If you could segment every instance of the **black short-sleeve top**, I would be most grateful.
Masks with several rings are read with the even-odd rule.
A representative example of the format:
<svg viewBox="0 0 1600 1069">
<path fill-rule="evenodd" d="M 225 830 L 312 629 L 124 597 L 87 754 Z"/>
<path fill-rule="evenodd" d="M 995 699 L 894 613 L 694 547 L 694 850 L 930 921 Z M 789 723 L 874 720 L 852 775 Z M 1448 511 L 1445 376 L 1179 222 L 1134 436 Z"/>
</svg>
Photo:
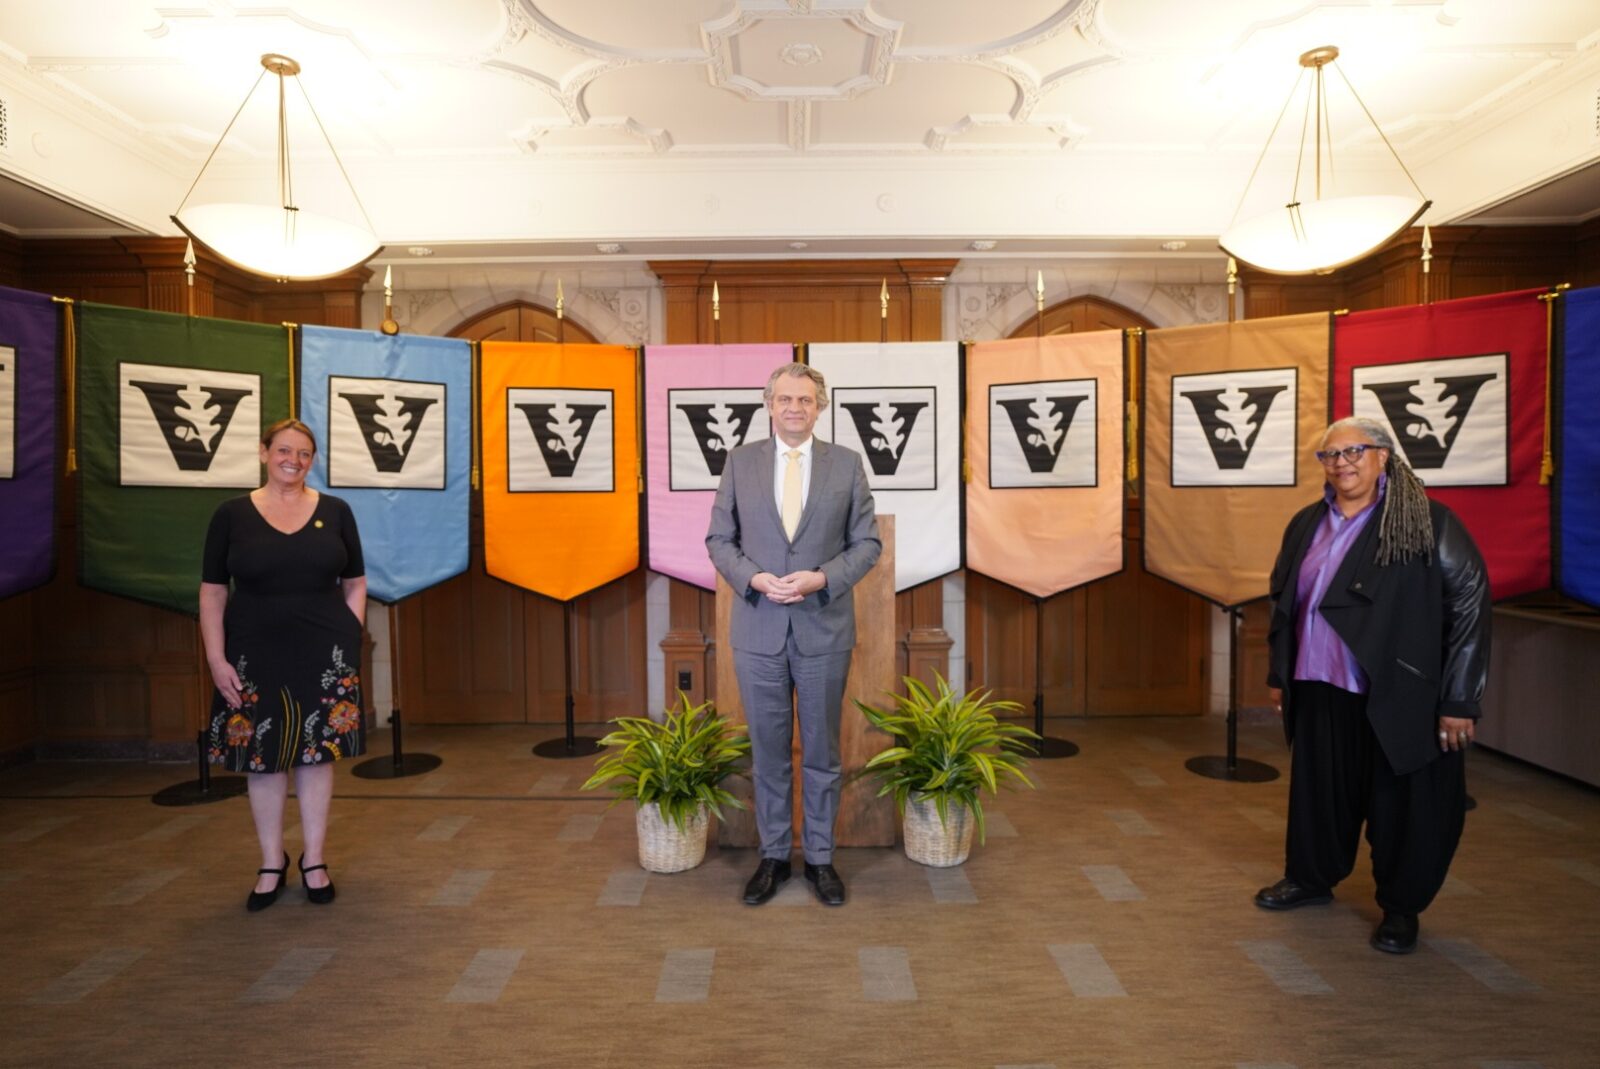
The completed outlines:
<svg viewBox="0 0 1600 1069">
<path fill-rule="evenodd" d="M 354 515 L 344 500 L 322 492 L 310 519 L 297 531 L 288 535 L 270 526 L 247 494 L 221 503 L 214 513 L 208 528 L 202 562 L 202 581 L 215 584 L 233 584 L 236 591 L 275 595 L 322 592 L 335 588 L 341 579 L 353 579 L 365 575 L 362 550 Z"/>
</svg>

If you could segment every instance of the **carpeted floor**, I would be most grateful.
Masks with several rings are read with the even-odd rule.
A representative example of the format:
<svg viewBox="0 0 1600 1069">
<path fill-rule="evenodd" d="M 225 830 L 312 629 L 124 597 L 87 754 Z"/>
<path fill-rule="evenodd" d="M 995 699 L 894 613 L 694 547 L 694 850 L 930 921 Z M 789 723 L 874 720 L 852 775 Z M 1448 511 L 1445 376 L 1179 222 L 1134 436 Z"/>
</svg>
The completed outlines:
<svg viewBox="0 0 1600 1069">
<path fill-rule="evenodd" d="M 1251 906 L 1251 893 L 1280 874 L 1286 779 L 1255 786 L 1202 779 L 1184 770 L 1185 758 L 1221 749 L 1217 720 L 1052 721 L 1051 732 L 1081 744 L 1080 757 L 1035 763 L 1040 790 L 1002 796 L 992 808 L 990 840 L 959 870 L 925 870 L 894 849 L 840 851 L 850 903 L 825 910 L 797 877 L 771 904 L 752 910 L 737 901 L 754 852 L 716 850 L 692 873 L 648 877 L 636 865 L 632 812 L 576 790 L 591 762 L 538 759 L 529 746 L 554 732 L 533 728 L 413 728 L 407 746 L 444 757 L 441 769 L 417 778 L 371 782 L 339 770 L 330 853 L 340 898 L 331 908 L 310 907 L 296 882 L 275 907 L 251 916 L 242 907 L 258 859 L 244 799 L 178 810 L 149 804 L 152 792 L 193 774 L 179 766 L 36 764 L 0 772 L 0 1066 L 379 1065 L 403 1066 L 732 1067 L 1464 1066 L 1526 1069 L 1600 1065 L 1600 793 L 1482 751 L 1470 758 L 1469 787 L 1477 800 L 1449 884 L 1423 920 L 1423 947 L 1406 959 L 1377 954 L 1366 943 L 1377 914 L 1365 861 L 1332 905 L 1273 915 Z M 1243 728 L 1241 753 L 1287 768 L 1275 728 Z"/>
</svg>

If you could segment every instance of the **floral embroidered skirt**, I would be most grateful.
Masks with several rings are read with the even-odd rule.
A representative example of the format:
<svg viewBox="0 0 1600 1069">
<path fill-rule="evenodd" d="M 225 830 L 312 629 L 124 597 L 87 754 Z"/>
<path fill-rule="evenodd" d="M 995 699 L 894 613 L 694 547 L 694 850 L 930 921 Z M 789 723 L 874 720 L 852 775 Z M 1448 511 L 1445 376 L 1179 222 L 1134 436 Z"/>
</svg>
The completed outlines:
<svg viewBox="0 0 1600 1069">
<path fill-rule="evenodd" d="M 230 599 L 224 622 L 227 656 L 242 682 L 242 706 L 233 710 L 214 692 L 208 747 L 210 761 L 235 772 L 276 773 L 301 765 L 314 765 L 360 755 L 365 749 L 359 670 L 362 627 L 334 589 L 316 594 L 253 596 L 237 590 Z"/>
</svg>

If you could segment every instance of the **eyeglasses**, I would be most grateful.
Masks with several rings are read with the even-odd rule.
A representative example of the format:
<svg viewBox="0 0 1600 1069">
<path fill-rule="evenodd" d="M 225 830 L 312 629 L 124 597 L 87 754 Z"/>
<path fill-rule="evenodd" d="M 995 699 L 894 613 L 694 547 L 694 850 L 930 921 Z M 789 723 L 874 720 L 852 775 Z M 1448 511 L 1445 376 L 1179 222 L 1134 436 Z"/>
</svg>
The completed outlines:
<svg viewBox="0 0 1600 1069">
<path fill-rule="evenodd" d="M 1324 465 L 1331 467 L 1341 458 L 1353 465 L 1359 464 L 1367 450 L 1383 448 L 1372 444 L 1356 444 L 1339 449 L 1314 452 L 1315 457 Z"/>
</svg>

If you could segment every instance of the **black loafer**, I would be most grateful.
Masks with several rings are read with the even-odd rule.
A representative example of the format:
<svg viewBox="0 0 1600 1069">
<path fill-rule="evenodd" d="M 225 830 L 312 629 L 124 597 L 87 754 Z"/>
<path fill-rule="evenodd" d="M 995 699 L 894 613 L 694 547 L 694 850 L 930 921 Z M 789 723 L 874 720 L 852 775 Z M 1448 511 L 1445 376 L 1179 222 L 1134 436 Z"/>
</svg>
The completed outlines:
<svg viewBox="0 0 1600 1069">
<path fill-rule="evenodd" d="M 1286 877 L 1272 886 L 1259 890 L 1254 897 L 1254 903 L 1260 908 L 1277 911 L 1294 909 L 1302 906 L 1326 903 L 1332 901 L 1333 896 L 1330 891 L 1307 888 Z"/>
<path fill-rule="evenodd" d="M 1417 915 L 1397 913 L 1385 911 L 1381 922 L 1375 929 L 1369 942 L 1374 949 L 1391 954 L 1409 954 L 1416 949 L 1420 924 Z"/>
<path fill-rule="evenodd" d="M 760 905 L 771 899 L 779 889 L 791 876 L 791 866 L 790 861 L 764 857 L 745 887 L 743 901 L 747 905 Z"/>
<path fill-rule="evenodd" d="M 807 863 L 804 869 L 804 877 L 812 883 L 818 898 L 825 906 L 843 906 L 845 899 L 845 887 L 841 878 L 831 864 L 814 865 Z"/>
<path fill-rule="evenodd" d="M 258 912 L 267 908 L 277 900 L 286 882 L 286 874 L 288 867 L 288 858 L 285 853 L 283 861 L 283 867 L 275 869 L 263 868 L 258 870 L 258 875 L 276 875 L 278 878 L 273 889 L 267 892 L 257 892 L 252 890 L 248 896 L 246 905 L 249 912 Z"/>
</svg>

